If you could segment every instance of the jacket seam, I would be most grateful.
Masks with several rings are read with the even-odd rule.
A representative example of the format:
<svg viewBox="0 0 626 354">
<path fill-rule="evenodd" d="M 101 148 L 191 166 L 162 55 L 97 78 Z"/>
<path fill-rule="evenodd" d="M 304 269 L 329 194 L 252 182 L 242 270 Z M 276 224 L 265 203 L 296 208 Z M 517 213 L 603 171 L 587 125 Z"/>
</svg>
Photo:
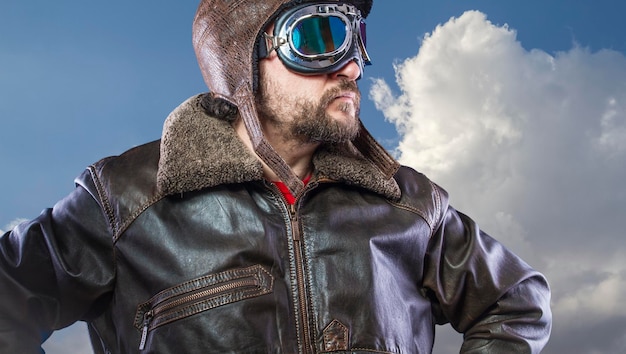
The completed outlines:
<svg viewBox="0 0 626 354">
<path fill-rule="evenodd" d="M 157 194 L 156 196 L 150 199 L 145 203 L 139 206 L 130 216 L 123 220 L 119 228 L 115 233 L 113 237 L 113 243 L 117 242 L 123 233 L 136 219 L 140 215 L 147 209 L 152 205 L 163 198 L 163 194 Z"/>
<path fill-rule="evenodd" d="M 431 227 L 431 233 L 429 238 L 432 237 L 435 230 L 434 226 L 439 224 L 441 221 L 443 217 L 442 212 L 442 203 L 441 194 L 439 189 L 437 185 L 436 185 L 431 181 L 429 179 L 429 183 L 435 195 L 435 214 L 437 217 L 437 219 L 433 221 L 433 227 Z"/>
<path fill-rule="evenodd" d="M 95 170 L 95 166 L 91 164 L 88 168 L 95 186 L 98 196 L 102 203 L 103 208 L 113 235 L 117 234 L 117 229 L 115 221 L 113 209 L 104 191 L 104 188 Z"/>
<path fill-rule="evenodd" d="M 405 203 L 397 202 L 387 199 L 386 201 L 391 205 L 399 208 L 416 214 L 422 218 L 429 226 L 430 230 L 429 238 L 431 238 L 435 232 L 435 228 L 439 223 L 442 218 L 442 200 L 440 191 L 436 184 L 435 185 L 432 181 L 428 181 L 431 187 L 432 191 L 433 198 L 434 218 L 429 218 L 427 213 L 426 213 L 420 209 Z"/>
<path fill-rule="evenodd" d="M 417 208 L 410 205 L 398 202 L 390 201 L 392 200 L 387 200 L 388 203 L 393 206 L 402 209 L 416 214 L 424 220 L 427 224 L 429 226 L 430 232 L 429 239 L 431 235 L 432 236 L 434 229 L 434 225 L 433 221 L 429 219 L 427 215 L 424 212 Z"/>
<path fill-rule="evenodd" d="M 316 300 L 313 295 L 312 272 L 311 260 L 308 254 L 303 229 L 304 220 L 306 219 L 300 212 L 300 211 L 305 200 L 305 193 L 309 193 L 319 185 L 319 181 L 312 181 L 313 183 L 309 182 L 296 201 L 295 208 L 296 212 L 299 216 L 300 221 L 297 226 L 301 231 L 301 235 L 302 263 L 303 261 L 305 279 L 307 287 L 304 295 L 308 304 L 309 314 L 306 315 L 309 317 L 309 325 L 313 325 L 309 332 L 314 332 L 315 338 L 318 335 L 317 330 L 319 324 L 315 313 L 319 312 L 317 306 L 315 306 Z M 312 338 L 312 343 L 315 347 L 315 342 Z"/>
<path fill-rule="evenodd" d="M 297 252 L 292 241 L 293 237 L 289 235 L 289 231 L 294 232 L 291 226 L 291 217 L 289 210 L 289 206 L 285 199 L 274 184 L 264 179 L 262 182 L 263 187 L 268 193 L 268 197 L 274 201 L 275 205 L 281 212 L 281 214 L 285 228 L 286 244 L 288 256 L 290 285 L 293 279 L 297 279 L 296 270 L 297 265 L 295 261 L 295 252 Z M 298 304 L 298 300 L 293 290 L 289 291 L 289 296 L 293 303 L 294 318 L 296 326 L 296 328 L 299 328 L 302 320 L 298 314 L 300 310 Z M 304 345 L 304 344 L 299 330 L 296 330 L 296 340 L 298 349 Z M 296 267 L 291 267 L 292 262 Z"/>
</svg>

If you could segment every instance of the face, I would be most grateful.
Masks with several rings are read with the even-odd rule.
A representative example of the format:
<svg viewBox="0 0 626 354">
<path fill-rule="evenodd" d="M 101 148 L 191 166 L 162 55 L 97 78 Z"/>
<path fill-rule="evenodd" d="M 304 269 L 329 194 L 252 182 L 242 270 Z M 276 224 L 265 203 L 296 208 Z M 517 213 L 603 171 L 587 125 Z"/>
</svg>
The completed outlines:
<svg viewBox="0 0 626 354">
<path fill-rule="evenodd" d="M 285 141 L 293 140 L 302 143 L 338 143 L 352 140 L 358 132 L 359 128 L 358 114 L 360 102 L 360 93 L 356 84 L 356 79 L 360 74 L 360 70 L 357 64 L 352 62 L 341 68 L 337 72 L 319 75 L 302 75 L 289 71 L 274 53 L 260 62 L 260 85 L 257 97 L 257 108 L 262 124 L 271 124 L 273 129 L 279 129 Z"/>
</svg>

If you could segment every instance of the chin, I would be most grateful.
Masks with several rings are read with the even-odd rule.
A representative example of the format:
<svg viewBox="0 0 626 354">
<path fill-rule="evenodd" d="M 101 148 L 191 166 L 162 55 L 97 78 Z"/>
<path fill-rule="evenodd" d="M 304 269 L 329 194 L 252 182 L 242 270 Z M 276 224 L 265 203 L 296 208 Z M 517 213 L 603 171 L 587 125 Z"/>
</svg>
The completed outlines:
<svg viewBox="0 0 626 354">
<path fill-rule="evenodd" d="M 339 109 L 332 109 L 327 112 L 328 115 L 334 119 L 337 120 L 349 122 L 352 122 L 356 120 L 356 110 L 350 105 L 352 107 L 339 107 Z"/>
</svg>

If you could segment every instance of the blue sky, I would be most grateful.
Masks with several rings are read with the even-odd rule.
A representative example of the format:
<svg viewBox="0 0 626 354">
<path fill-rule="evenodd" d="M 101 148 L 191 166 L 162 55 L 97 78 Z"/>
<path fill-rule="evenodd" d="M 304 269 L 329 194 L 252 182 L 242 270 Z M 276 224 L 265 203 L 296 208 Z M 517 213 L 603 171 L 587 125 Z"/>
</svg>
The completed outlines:
<svg viewBox="0 0 626 354">
<path fill-rule="evenodd" d="M 626 351 L 626 311 L 616 305 L 626 300 L 626 269 L 621 221 L 626 211 L 626 196 L 621 182 L 626 178 L 626 84 L 626 25 L 623 20 L 626 4 L 617 0 L 437 1 L 377 0 L 368 21 L 368 49 L 375 65 L 368 67 L 360 86 L 364 96 L 361 117 L 374 136 L 406 163 L 424 172 L 451 192 L 456 207 L 475 217 L 484 228 L 549 276 L 554 292 L 555 325 L 553 338 L 544 353 L 613 353 Z M 74 178 L 90 163 L 159 137 L 163 121 L 169 112 L 187 97 L 205 90 L 191 46 L 190 28 L 197 1 L 37 1 L 5 0 L 0 3 L 0 154 L 0 229 L 5 230 L 17 219 L 32 218 L 71 191 Z M 84 345 L 83 330 L 74 328 L 55 335 L 47 346 L 48 353 L 61 353 L 68 346 Z M 440 334 L 436 353 L 451 353 L 459 338 L 446 329 Z M 584 315 L 585 322 L 576 321 L 573 313 Z"/>
</svg>

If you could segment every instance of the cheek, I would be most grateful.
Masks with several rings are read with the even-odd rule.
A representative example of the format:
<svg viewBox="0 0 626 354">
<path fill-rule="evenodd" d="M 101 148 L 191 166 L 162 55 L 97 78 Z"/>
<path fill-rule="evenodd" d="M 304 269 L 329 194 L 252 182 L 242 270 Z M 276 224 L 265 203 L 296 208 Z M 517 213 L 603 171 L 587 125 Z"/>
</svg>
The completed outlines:
<svg viewBox="0 0 626 354">
<path fill-rule="evenodd" d="M 297 91 L 299 96 L 306 99 L 310 101 L 319 101 L 326 91 L 325 82 L 314 77 L 306 78 L 299 77 L 298 80 L 294 80 L 291 85 L 287 86 L 287 92 L 291 92 L 295 93 Z"/>
<path fill-rule="evenodd" d="M 259 62 L 260 78 L 270 83 L 267 87 L 274 92 L 270 92 L 270 96 L 275 92 L 283 96 L 312 101 L 317 101 L 321 97 L 325 90 L 326 80 L 325 76 L 308 76 L 302 75 L 289 71 L 283 64 L 274 52 L 270 57 L 263 59 Z"/>
</svg>

